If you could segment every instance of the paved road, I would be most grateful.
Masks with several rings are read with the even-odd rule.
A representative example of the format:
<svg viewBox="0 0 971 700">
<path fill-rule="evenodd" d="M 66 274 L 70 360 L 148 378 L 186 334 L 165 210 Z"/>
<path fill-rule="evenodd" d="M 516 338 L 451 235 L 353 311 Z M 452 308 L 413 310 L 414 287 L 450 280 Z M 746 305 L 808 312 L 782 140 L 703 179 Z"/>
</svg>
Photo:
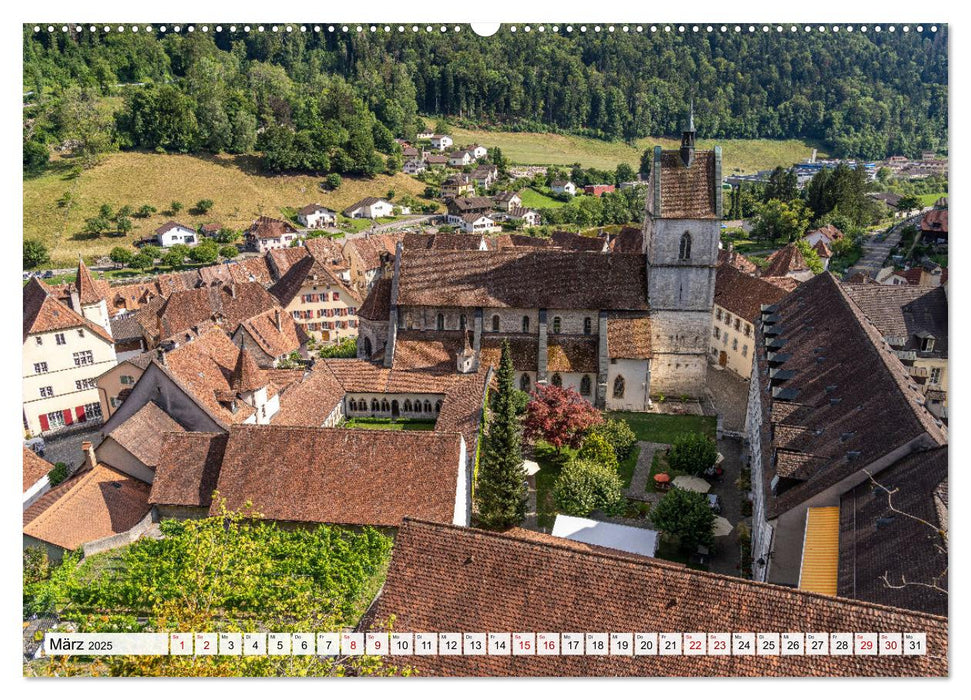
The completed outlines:
<svg viewBox="0 0 971 700">
<path fill-rule="evenodd" d="M 875 279 L 894 246 L 898 244 L 902 235 L 903 228 L 908 225 L 916 224 L 924 214 L 922 213 L 904 220 L 894 225 L 882 240 L 877 240 L 878 236 L 869 236 L 863 240 L 864 254 L 854 267 L 849 269 L 844 277 L 848 278 L 859 272 L 864 273 Z"/>
</svg>

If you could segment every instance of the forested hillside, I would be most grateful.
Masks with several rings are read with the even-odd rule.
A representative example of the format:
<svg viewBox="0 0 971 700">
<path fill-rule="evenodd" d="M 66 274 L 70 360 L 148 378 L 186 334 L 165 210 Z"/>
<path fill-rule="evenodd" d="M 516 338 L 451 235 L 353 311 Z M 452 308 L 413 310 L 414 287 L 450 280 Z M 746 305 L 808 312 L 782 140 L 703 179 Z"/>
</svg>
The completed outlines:
<svg viewBox="0 0 971 700">
<path fill-rule="evenodd" d="M 613 140 L 678 134 L 685 120 L 689 99 L 694 98 L 698 134 L 705 138 L 809 139 L 824 143 L 833 155 L 873 158 L 947 148 L 947 32 L 845 33 L 794 32 L 739 33 L 500 33 L 487 39 L 470 32 L 329 32 L 171 33 L 34 32 L 24 27 L 25 141 L 35 144 L 94 138 L 110 139 L 110 146 L 183 152 L 265 150 L 267 169 L 371 173 L 385 169 L 384 157 L 394 155 L 393 137 L 414 137 L 419 114 L 444 116 L 461 126 L 540 131 L 562 131 Z M 102 108 L 105 95 L 115 96 L 116 114 Z"/>
</svg>

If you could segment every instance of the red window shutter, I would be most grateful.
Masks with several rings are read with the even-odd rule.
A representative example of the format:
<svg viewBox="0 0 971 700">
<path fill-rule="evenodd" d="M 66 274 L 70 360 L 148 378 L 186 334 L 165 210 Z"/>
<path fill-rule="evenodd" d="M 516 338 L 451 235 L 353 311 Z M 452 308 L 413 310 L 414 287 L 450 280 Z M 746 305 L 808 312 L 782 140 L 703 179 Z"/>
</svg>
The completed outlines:
<svg viewBox="0 0 971 700">
<path fill-rule="evenodd" d="M 40 414 L 38 418 L 39 418 L 40 427 L 42 432 L 49 430 L 49 422 L 46 414 Z"/>
<path fill-rule="evenodd" d="M 63 412 L 65 426 L 70 425 L 74 422 L 73 421 L 71 409 L 65 409 Z"/>
<path fill-rule="evenodd" d="M 86 418 L 84 406 L 79 406 L 75 408 L 75 414 L 77 418 L 77 422 L 85 422 Z"/>
</svg>

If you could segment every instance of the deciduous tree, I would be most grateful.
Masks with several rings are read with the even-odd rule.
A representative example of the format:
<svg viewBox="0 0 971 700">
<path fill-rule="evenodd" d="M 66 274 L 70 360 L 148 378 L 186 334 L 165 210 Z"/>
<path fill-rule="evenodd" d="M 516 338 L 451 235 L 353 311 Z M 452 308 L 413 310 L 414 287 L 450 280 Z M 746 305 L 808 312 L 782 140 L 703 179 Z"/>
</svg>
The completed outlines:
<svg viewBox="0 0 971 700">
<path fill-rule="evenodd" d="M 572 388 L 565 389 L 551 385 L 541 385 L 533 394 L 527 408 L 527 413 L 525 421 L 525 437 L 530 440 L 543 439 L 559 451 L 564 446 L 578 448 L 588 430 L 603 421 L 601 413 Z"/>
</svg>

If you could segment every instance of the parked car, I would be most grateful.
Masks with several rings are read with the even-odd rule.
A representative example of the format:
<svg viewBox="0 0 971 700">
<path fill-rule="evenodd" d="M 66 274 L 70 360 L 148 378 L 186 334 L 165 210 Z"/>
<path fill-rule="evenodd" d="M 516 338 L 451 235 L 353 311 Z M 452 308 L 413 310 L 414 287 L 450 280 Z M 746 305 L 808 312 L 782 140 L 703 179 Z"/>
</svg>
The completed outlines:
<svg viewBox="0 0 971 700">
<path fill-rule="evenodd" d="M 716 514 L 720 514 L 721 510 L 721 503 L 719 498 L 717 494 L 707 494 L 708 503 L 710 507 Z"/>
<path fill-rule="evenodd" d="M 44 279 L 48 279 L 53 277 L 54 275 L 53 270 L 48 270 L 44 271 L 42 276 Z"/>
</svg>

